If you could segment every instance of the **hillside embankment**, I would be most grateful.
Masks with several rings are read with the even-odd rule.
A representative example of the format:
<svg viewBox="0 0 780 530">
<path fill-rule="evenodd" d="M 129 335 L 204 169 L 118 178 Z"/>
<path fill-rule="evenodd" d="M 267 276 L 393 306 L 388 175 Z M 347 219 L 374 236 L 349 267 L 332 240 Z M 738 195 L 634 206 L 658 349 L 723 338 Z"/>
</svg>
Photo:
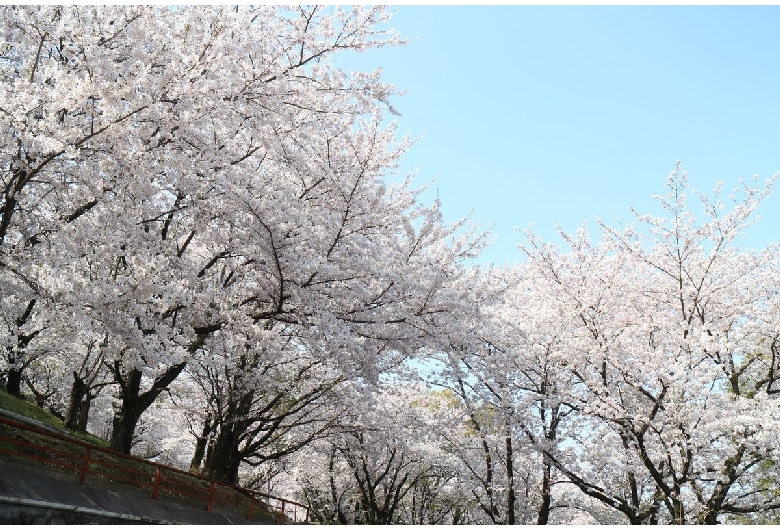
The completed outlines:
<svg viewBox="0 0 780 530">
<path fill-rule="evenodd" d="M 206 511 L 203 506 L 179 498 L 173 499 L 163 495 L 154 500 L 143 490 L 106 481 L 90 476 L 84 485 L 79 485 L 77 475 L 33 463 L 23 462 L 7 457 L 0 457 L 0 524 L 222 524 L 273 524 L 278 521 L 258 517 L 253 521 L 248 521 L 245 514 L 223 510 Z M 0 414 L 19 420 L 19 415 L 0 410 Z"/>
</svg>

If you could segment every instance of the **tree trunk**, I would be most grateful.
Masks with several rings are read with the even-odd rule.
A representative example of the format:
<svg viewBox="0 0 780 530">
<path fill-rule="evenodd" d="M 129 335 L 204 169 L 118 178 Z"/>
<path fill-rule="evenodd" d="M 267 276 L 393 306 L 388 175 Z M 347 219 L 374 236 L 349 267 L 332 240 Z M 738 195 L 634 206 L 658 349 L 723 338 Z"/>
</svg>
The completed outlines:
<svg viewBox="0 0 780 530">
<path fill-rule="evenodd" d="M 91 407 L 91 403 L 94 396 L 90 393 L 88 391 L 79 409 L 79 412 L 77 428 L 76 430 L 80 432 L 86 432 L 88 423 L 89 413 Z"/>
<path fill-rule="evenodd" d="M 196 444 L 194 454 L 190 466 L 190 472 L 195 473 L 199 472 L 205 455 L 208 438 L 213 429 L 212 424 L 212 414 L 209 412 L 206 417 L 203 427 L 201 435 L 196 438 Z"/>
<path fill-rule="evenodd" d="M 342 504 L 341 499 L 337 493 L 337 489 L 335 479 L 335 472 L 334 472 L 336 453 L 336 448 L 332 446 L 330 454 L 328 467 L 329 477 L 329 482 L 331 494 L 331 501 L 336 510 L 337 519 L 339 524 L 346 525 L 348 522 L 346 515 L 342 508 Z"/>
<path fill-rule="evenodd" d="M 547 455 L 543 453 L 543 472 L 541 488 L 541 499 L 537 521 L 537 525 L 548 525 L 552 501 L 552 494 L 551 490 L 552 484 L 552 463 Z M 549 427 L 545 427 L 544 432 L 544 437 L 550 446 L 554 446 L 557 438 L 557 430 L 561 418 L 560 404 L 554 406 L 549 410 L 550 416 Z M 544 406 L 540 408 L 541 419 L 546 425 L 547 408 Z M 546 396 L 548 389 L 546 379 L 543 388 Z M 634 503 L 638 505 L 638 501 Z"/>
<path fill-rule="evenodd" d="M 482 437 L 482 445 L 484 454 L 486 473 L 484 482 L 484 486 L 489 506 L 487 506 L 483 503 L 479 503 L 481 507 L 491 519 L 493 524 L 498 524 L 497 520 L 499 515 L 498 508 L 494 505 L 493 490 L 493 469 L 492 458 L 490 452 L 490 448 L 485 437 Z M 477 425 L 473 419 L 474 425 Z"/>
<path fill-rule="evenodd" d="M 135 430 L 141 416 L 152 404 L 163 390 L 179 375 L 187 363 L 181 363 L 171 366 L 162 374 L 156 378 L 150 389 L 142 393 L 140 389 L 142 374 L 140 370 L 132 369 L 124 378 L 118 360 L 113 367 L 114 374 L 120 387 L 121 404 L 115 409 L 110 447 L 115 450 L 130 454 Z"/>
<path fill-rule="evenodd" d="M 212 440 L 213 444 L 206 459 L 205 470 L 208 477 L 212 479 L 238 484 L 238 470 L 243 458 L 239 446 L 253 420 L 247 419 L 252 409 L 254 391 L 241 391 L 240 371 L 247 368 L 246 358 L 242 357 L 239 362 L 239 375 L 232 378 L 230 385 L 230 391 L 225 408 L 218 411 L 211 430 L 218 429 L 216 437 Z"/>
<path fill-rule="evenodd" d="M 206 462 L 205 471 L 209 478 L 230 483 L 237 484 L 238 480 L 238 472 L 242 457 L 239 450 L 240 439 L 235 425 L 230 425 L 225 428 L 221 429 L 215 440 L 213 448 Z"/>
<path fill-rule="evenodd" d="M 545 456 L 543 466 L 543 473 L 541 489 L 541 501 L 536 525 L 544 525 L 548 524 L 551 506 L 551 465 Z"/>
<path fill-rule="evenodd" d="M 21 393 L 22 371 L 15 369 L 10 369 L 7 375 L 6 388 L 7 393 L 13 396 L 21 398 Z"/>
<path fill-rule="evenodd" d="M 516 494 L 514 486 L 513 461 L 513 450 L 511 437 L 508 433 L 505 437 L 506 457 L 507 503 L 506 507 L 507 511 L 507 525 L 515 525 L 515 506 Z"/>
<path fill-rule="evenodd" d="M 132 370 L 120 386 L 121 388 L 121 402 L 118 408 L 115 409 L 110 447 L 115 450 L 130 454 L 135 430 L 137 423 L 146 407 L 142 407 L 140 396 L 140 388 L 141 372 L 138 370 Z"/>
<path fill-rule="evenodd" d="M 134 432 L 141 414 L 136 413 L 124 402 L 121 409 L 114 414 L 113 422 L 112 435 L 110 445 L 111 449 L 128 454 L 131 452 Z"/>
<path fill-rule="evenodd" d="M 22 372 L 27 363 L 20 363 L 24 357 L 24 353 L 25 349 L 34 338 L 40 333 L 41 328 L 28 334 L 19 334 L 15 353 L 12 348 L 8 348 L 8 358 L 9 364 L 18 366 L 18 368 L 11 368 L 8 373 L 6 383 L 6 390 L 10 395 L 21 398 L 21 394 Z M 32 299 L 28 304 L 24 312 L 16 321 L 16 325 L 21 328 L 29 319 L 36 304 L 37 299 Z M 2 238 L 0 238 L 0 243 L 2 242 Z"/>
<path fill-rule="evenodd" d="M 80 422 L 81 410 L 84 405 L 83 402 L 88 393 L 88 388 L 82 377 L 81 379 L 75 371 L 73 372 L 74 380 L 71 389 L 68 407 L 65 415 L 64 422 L 65 429 L 78 430 Z"/>
</svg>

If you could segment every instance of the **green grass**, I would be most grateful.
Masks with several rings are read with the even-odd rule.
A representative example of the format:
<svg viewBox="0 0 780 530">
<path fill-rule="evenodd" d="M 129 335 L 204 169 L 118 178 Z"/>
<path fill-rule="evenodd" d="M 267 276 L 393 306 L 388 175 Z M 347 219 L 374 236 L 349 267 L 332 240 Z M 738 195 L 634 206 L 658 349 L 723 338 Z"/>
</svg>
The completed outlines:
<svg viewBox="0 0 780 530">
<path fill-rule="evenodd" d="M 57 430 L 64 434 L 68 434 L 81 440 L 99 446 L 108 447 L 108 442 L 92 434 L 65 429 L 62 421 L 51 413 L 24 399 L 13 396 L 0 389 L 0 408 L 10 411 L 28 418 L 36 420 Z"/>
<path fill-rule="evenodd" d="M 57 418 L 52 414 L 40 408 L 36 405 L 25 400 L 11 395 L 0 389 L 0 407 L 20 415 L 37 420 L 54 428 L 63 430 L 63 422 Z"/>
</svg>

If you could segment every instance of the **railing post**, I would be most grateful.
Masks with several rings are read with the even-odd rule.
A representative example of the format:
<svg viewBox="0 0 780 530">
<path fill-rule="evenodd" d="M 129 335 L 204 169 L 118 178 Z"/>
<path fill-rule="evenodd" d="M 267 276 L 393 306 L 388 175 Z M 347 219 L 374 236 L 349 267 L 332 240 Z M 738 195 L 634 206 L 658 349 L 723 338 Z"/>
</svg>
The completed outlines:
<svg viewBox="0 0 780 530">
<path fill-rule="evenodd" d="M 88 471 L 90 459 L 90 447 L 86 447 L 86 452 L 84 458 L 79 484 L 84 485 Z"/>
<path fill-rule="evenodd" d="M 213 511 L 213 507 L 214 493 L 215 486 L 214 482 L 210 482 L 209 489 L 209 494 L 207 506 L 207 511 Z"/>
<path fill-rule="evenodd" d="M 253 520 L 254 512 L 254 500 L 255 498 L 254 493 L 250 493 L 250 506 L 248 519 L 251 521 Z"/>
<path fill-rule="evenodd" d="M 297 505 L 294 505 L 294 509 L 293 520 L 295 522 L 297 522 Z"/>
<path fill-rule="evenodd" d="M 285 502 L 286 501 L 282 500 L 281 501 L 280 521 L 280 522 L 284 523 L 285 513 Z"/>
<path fill-rule="evenodd" d="M 155 476 L 152 497 L 153 500 L 157 500 L 159 492 L 159 488 L 161 477 L 161 472 L 159 467 L 155 467 Z"/>
</svg>

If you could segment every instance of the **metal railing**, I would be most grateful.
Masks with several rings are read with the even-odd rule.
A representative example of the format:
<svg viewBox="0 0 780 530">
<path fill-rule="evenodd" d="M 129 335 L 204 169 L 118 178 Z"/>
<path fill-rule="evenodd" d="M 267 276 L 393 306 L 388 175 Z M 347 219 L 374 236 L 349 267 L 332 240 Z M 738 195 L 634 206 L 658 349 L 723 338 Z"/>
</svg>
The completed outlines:
<svg viewBox="0 0 780 530">
<path fill-rule="evenodd" d="M 227 508 L 246 514 L 249 521 L 258 516 L 272 518 L 281 522 L 309 522 L 309 511 L 306 506 L 297 502 L 224 482 L 211 480 L 205 477 L 108 449 L 67 436 L 31 426 L 24 423 L 0 416 L 0 426 L 6 426 L 0 432 L 0 453 L 20 459 L 25 459 L 77 474 L 79 478 L 79 484 L 83 485 L 90 476 L 149 491 L 152 499 L 158 499 L 161 494 L 174 501 L 178 499 L 198 503 L 209 512 L 217 508 Z"/>
</svg>

